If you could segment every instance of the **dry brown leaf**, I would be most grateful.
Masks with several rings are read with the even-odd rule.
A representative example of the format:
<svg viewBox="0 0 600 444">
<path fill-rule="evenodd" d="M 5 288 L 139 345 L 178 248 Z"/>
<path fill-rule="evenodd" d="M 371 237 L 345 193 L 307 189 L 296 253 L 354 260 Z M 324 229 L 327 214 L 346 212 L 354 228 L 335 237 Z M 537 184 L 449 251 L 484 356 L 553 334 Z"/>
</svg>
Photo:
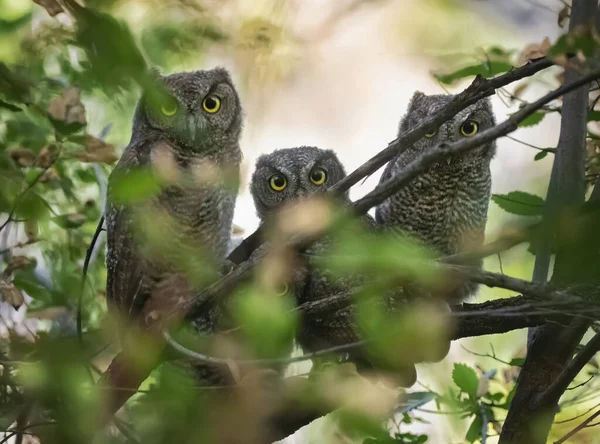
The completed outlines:
<svg viewBox="0 0 600 444">
<path fill-rule="evenodd" d="M 60 180 L 60 176 L 55 168 L 48 168 L 42 175 L 39 180 L 40 183 L 47 183 L 56 181 Z"/>
<path fill-rule="evenodd" d="M 26 267 L 32 263 L 32 260 L 26 256 L 14 256 L 12 257 L 3 273 L 5 276 L 9 276 L 11 274 L 15 271 Z"/>
<path fill-rule="evenodd" d="M 3 279 L 0 279 L 0 300 L 9 304 L 15 308 L 19 307 L 25 303 L 24 297 L 20 289 L 15 286 L 14 284 Z"/>
<path fill-rule="evenodd" d="M 36 157 L 34 153 L 28 149 L 22 148 L 18 148 L 20 149 L 15 149 L 10 151 L 10 155 L 14 162 L 20 167 L 26 168 L 33 167 L 36 161 Z"/>
<path fill-rule="evenodd" d="M 590 139 L 586 141 L 586 149 L 588 157 L 592 157 L 596 155 L 600 154 L 600 140 L 594 139 Z"/>
<path fill-rule="evenodd" d="M 557 23 L 559 27 L 563 28 L 565 24 L 566 19 L 570 17 L 570 9 L 568 5 L 566 5 L 559 11 L 558 16 Z"/>
<path fill-rule="evenodd" d="M 488 392 L 490 383 L 489 379 L 485 377 L 481 377 L 479 381 L 479 382 L 476 394 L 477 398 L 482 396 Z"/>
<path fill-rule="evenodd" d="M 74 157 L 83 162 L 113 164 L 118 158 L 114 145 L 106 143 L 100 139 L 89 135 L 85 135 L 83 143 L 85 147 L 85 151 L 81 152 L 77 152 L 73 154 Z"/>
<path fill-rule="evenodd" d="M 63 7 L 59 4 L 57 0 L 33 0 L 34 2 L 35 3 L 39 5 L 45 9 L 51 17 L 53 17 L 60 13 L 64 11 Z"/>
<path fill-rule="evenodd" d="M 87 122 L 85 109 L 80 99 L 80 89 L 76 87 L 68 87 L 57 97 L 49 104 L 48 112 L 53 119 L 65 121 L 68 124 L 78 123 L 84 126 Z"/>
<path fill-rule="evenodd" d="M 245 232 L 244 228 L 239 226 L 235 224 L 232 224 L 232 235 L 243 235 Z"/>
<path fill-rule="evenodd" d="M 526 64 L 529 60 L 545 57 L 548 53 L 549 48 L 551 47 L 551 43 L 548 37 L 545 37 L 541 43 L 533 43 L 526 46 L 519 56 L 518 62 L 520 66 Z"/>
<path fill-rule="evenodd" d="M 58 147 L 54 144 L 49 144 L 43 148 L 38 155 L 37 160 L 37 164 L 42 168 L 46 168 L 50 167 L 55 160 L 57 156 L 58 152 Z"/>
<path fill-rule="evenodd" d="M 521 84 L 517 86 L 513 92 L 511 97 L 511 101 L 513 101 L 516 99 L 521 98 L 521 97 L 525 90 L 529 87 L 529 83 L 521 83 Z"/>
<path fill-rule="evenodd" d="M 178 184 L 181 180 L 181 171 L 176 161 L 173 148 L 167 142 L 162 142 L 154 146 L 150 154 L 151 165 L 153 169 L 161 179 L 167 183 L 171 183 Z"/>
<path fill-rule="evenodd" d="M 28 240 L 28 244 L 36 243 L 39 239 L 38 234 L 39 236 L 38 225 L 37 221 L 32 219 L 28 219 L 25 223 L 25 232 Z"/>
</svg>

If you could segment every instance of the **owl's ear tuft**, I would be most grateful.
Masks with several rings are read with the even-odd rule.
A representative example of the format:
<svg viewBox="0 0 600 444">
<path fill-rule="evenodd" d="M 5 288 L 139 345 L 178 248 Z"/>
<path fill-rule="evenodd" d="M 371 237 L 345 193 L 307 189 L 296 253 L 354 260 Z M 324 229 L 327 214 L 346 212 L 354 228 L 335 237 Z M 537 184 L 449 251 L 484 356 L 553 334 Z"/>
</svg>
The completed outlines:
<svg viewBox="0 0 600 444">
<path fill-rule="evenodd" d="M 409 110 L 410 111 L 420 106 L 427 95 L 420 91 L 416 91 L 413 95 L 409 103 L 408 111 Z"/>
</svg>

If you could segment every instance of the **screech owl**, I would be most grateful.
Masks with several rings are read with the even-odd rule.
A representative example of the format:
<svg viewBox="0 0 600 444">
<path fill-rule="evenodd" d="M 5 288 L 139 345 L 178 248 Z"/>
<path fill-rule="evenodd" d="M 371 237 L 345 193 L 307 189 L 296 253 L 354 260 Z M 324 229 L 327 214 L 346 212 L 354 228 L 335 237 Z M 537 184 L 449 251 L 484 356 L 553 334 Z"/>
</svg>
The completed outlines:
<svg viewBox="0 0 600 444">
<path fill-rule="evenodd" d="M 491 190 L 491 180 L 490 163 L 495 153 L 495 143 L 491 142 L 475 149 L 449 157 L 433 166 L 376 208 L 376 222 L 380 225 L 403 234 L 408 234 L 431 246 L 442 256 L 451 255 L 479 247 L 483 242 Z M 484 99 L 468 107 L 414 144 L 389 162 L 380 179 L 380 185 L 398 173 L 422 153 L 442 143 L 453 143 L 496 125 L 489 99 Z M 416 126 L 425 118 L 438 110 L 452 99 L 452 95 L 427 95 L 417 91 L 411 99 L 407 113 L 400 122 L 399 133 L 409 131 Z M 477 285 L 469 282 L 462 282 L 444 296 L 451 304 L 465 300 L 476 292 Z M 483 262 L 479 260 L 471 264 L 480 268 Z"/>
<path fill-rule="evenodd" d="M 229 243 L 242 155 L 239 144 L 242 127 L 242 111 L 238 95 L 228 72 L 220 67 L 210 70 L 176 73 L 163 77 L 157 74 L 157 80 L 166 87 L 164 94 L 146 91 L 139 102 L 134 116 L 131 140 L 109 179 L 108 200 L 105 212 L 107 231 L 107 298 L 109 306 L 123 317 L 131 319 L 137 316 L 159 281 L 170 273 L 180 275 L 189 281 L 192 287 L 199 282 L 196 275 L 211 267 L 206 263 L 201 267 L 193 267 L 189 262 L 201 252 L 202 259 L 217 264 L 224 260 Z M 162 186 L 155 195 L 139 202 L 131 202 L 127 197 L 128 190 L 123 188 L 122 178 L 141 168 L 149 170 L 153 176 L 160 177 Z"/>
<path fill-rule="evenodd" d="M 304 146 L 296 148 L 282 149 L 267 155 L 262 155 L 257 161 L 250 185 L 258 216 L 264 221 L 284 205 L 302 198 L 321 193 L 346 176 L 345 169 L 333 151 Z M 360 341 L 360 332 L 355 320 L 354 305 L 350 302 L 343 302 L 325 312 L 303 316 L 297 336 L 298 343 L 306 353 L 334 346 Z M 295 296 L 297 305 L 321 300 L 330 296 L 346 292 L 361 285 L 364 278 L 359 274 L 342 278 L 330 276 L 329 271 L 314 265 L 310 259 L 303 270 L 295 270 L 288 291 Z M 325 237 L 307 250 L 309 257 L 319 257 L 327 253 L 331 247 L 332 239 Z M 416 377 L 414 366 L 410 365 L 398 372 L 401 385 L 412 385 Z M 367 358 L 359 352 L 349 354 L 348 358 L 355 363 L 360 370 L 370 370 L 372 366 Z M 395 305 L 394 298 L 389 295 L 385 295 L 374 302 L 383 305 L 385 309 L 392 310 Z M 366 214 L 361 221 L 369 228 L 374 228 L 374 220 Z M 347 192 L 343 197 L 344 203 L 350 203 Z"/>
<path fill-rule="evenodd" d="M 279 149 L 270 154 L 260 156 L 256 163 L 250 185 L 250 189 L 259 218 L 263 220 L 283 205 L 303 197 L 326 191 L 331 186 L 346 176 L 345 170 L 334 152 L 330 150 L 324 150 L 316 147 L 302 146 L 297 148 Z"/>
</svg>

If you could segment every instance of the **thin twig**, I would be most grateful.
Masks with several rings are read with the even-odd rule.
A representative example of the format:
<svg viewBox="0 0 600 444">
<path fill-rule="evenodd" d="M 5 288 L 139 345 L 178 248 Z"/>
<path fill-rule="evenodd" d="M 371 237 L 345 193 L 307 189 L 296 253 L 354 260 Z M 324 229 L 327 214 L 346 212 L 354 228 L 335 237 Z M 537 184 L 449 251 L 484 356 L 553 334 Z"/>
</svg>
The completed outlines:
<svg viewBox="0 0 600 444">
<path fill-rule="evenodd" d="M 434 114 L 423 120 L 417 127 L 401 135 L 393 141 L 389 143 L 387 147 L 337 183 L 328 191 L 328 195 L 341 195 L 365 177 L 371 175 L 396 156 L 404 149 L 413 144 L 446 121 L 469 106 L 486 97 L 492 96 L 497 89 L 532 75 L 553 65 L 552 61 L 547 58 L 541 58 L 492 79 L 485 79 L 478 75 L 469 87 L 462 92 L 454 96 L 451 101 Z M 251 254 L 262 242 L 262 235 L 265 230 L 263 223 L 258 229 L 244 240 L 229 256 L 230 261 L 238 264 L 249 258 Z"/>
<path fill-rule="evenodd" d="M 599 416 L 600 416 L 600 410 L 592 415 L 587 419 L 568 433 L 558 440 L 553 443 L 556 444 L 561 444 L 574 435 L 578 432 L 585 428 L 592 420 Z"/>
<path fill-rule="evenodd" d="M 558 377 L 546 391 L 541 394 L 538 400 L 538 404 L 545 404 L 547 400 L 556 399 L 561 395 L 584 367 L 594 356 L 600 349 L 600 334 L 596 334 L 583 348 L 563 370 Z"/>
<path fill-rule="evenodd" d="M 57 154 L 46 167 L 45 166 L 42 170 L 26 187 L 15 199 L 14 203 L 8 215 L 7 219 L 0 227 L 0 233 L 11 221 L 12 223 L 14 214 L 22 200 L 25 196 L 40 180 L 44 175 L 54 164 L 60 156 L 61 151 L 59 147 L 59 150 Z"/>
</svg>

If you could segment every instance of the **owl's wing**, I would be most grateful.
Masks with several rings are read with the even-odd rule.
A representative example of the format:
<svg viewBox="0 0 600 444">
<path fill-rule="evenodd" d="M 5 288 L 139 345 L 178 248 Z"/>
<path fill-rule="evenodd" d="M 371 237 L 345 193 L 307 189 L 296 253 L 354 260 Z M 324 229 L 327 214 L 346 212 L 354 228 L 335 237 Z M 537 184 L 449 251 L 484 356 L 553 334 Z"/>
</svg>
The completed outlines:
<svg viewBox="0 0 600 444">
<path fill-rule="evenodd" d="M 129 145 L 125 150 L 121 159 L 109 178 L 105 213 L 107 232 L 107 302 L 111 304 L 127 317 L 131 317 L 138 313 L 149 295 L 152 287 L 152 281 L 147 274 L 145 262 L 139 253 L 134 242 L 134 222 L 132 208 L 115 203 L 112 198 L 115 173 L 121 174 L 141 164 L 136 154 L 136 146 Z"/>
</svg>

